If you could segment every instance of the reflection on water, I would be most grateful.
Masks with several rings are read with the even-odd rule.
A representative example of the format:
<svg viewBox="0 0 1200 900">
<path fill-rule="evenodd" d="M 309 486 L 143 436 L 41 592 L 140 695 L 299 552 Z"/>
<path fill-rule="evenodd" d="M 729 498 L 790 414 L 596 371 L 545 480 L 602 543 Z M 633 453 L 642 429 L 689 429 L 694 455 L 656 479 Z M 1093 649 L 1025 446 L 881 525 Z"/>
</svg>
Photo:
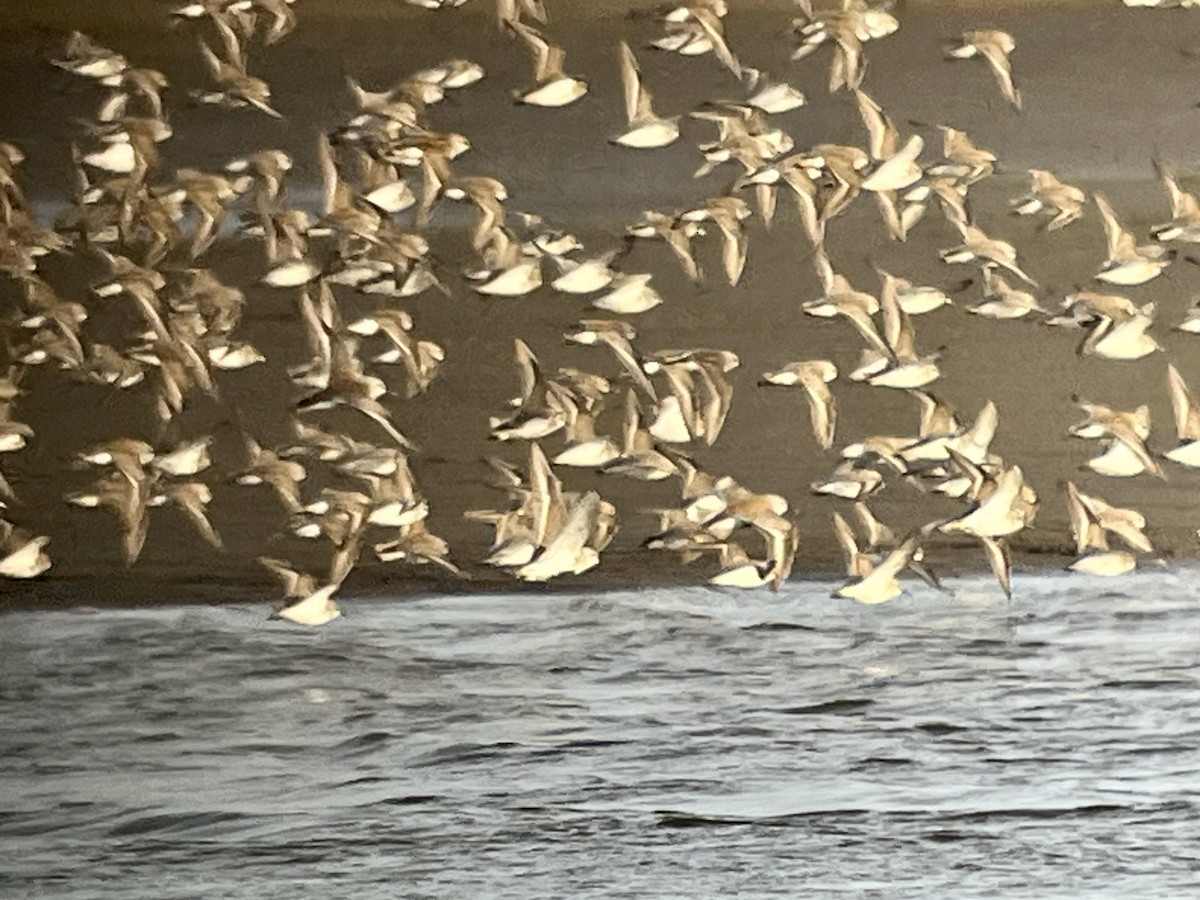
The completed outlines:
<svg viewBox="0 0 1200 900">
<path fill-rule="evenodd" d="M 397 602 L 346 600 L 347 619 L 315 632 L 266 621 L 261 607 L 11 613 L 0 619 L 0 840 L 0 892 L 9 897 L 319 896 L 801 896 L 878 891 L 889 896 L 1174 894 L 1200 883 L 1200 609 L 1193 571 L 1151 572 L 1109 583 L 1052 575 L 1027 577 L 1010 605 L 982 577 L 945 598 L 921 589 L 887 606 L 866 608 L 828 599 L 828 585 L 796 581 L 777 598 L 682 589 L 584 595 L 459 597 Z"/>
</svg>

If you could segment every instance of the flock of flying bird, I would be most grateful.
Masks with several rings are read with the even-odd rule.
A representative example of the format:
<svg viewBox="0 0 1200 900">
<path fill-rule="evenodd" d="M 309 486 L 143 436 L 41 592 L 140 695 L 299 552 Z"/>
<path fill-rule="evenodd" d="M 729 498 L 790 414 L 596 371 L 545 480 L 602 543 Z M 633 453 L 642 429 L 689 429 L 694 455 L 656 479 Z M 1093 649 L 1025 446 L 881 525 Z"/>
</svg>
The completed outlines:
<svg viewBox="0 0 1200 900">
<path fill-rule="evenodd" d="M 83 451 L 76 463 L 97 473 L 93 487 L 66 496 L 68 503 L 112 513 L 130 565 L 140 554 L 154 507 L 176 505 L 210 545 L 223 544 L 207 515 L 211 436 L 181 436 L 180 413 L 196 393 L 219 397 L 219 381 L 264 360 L 238 333 L 246 299 L 200 261 L 229 231 L 262 247 L 265 286 L 295 295 L 296 321 L 311 356 L 288 371 L 296 390 L 293 443 L 268 449 L 244 431 L 245 461 L 235 483 L 269 490 L 285 511 L 290 534 L 329 543 L 330 570 L 315 576 L 276 558 L 260 560 L 282 582 L 287 598 L 278 615 L 301 624 L 320 625 L 341 614 L 334 595 L 363 552 L 467 577 L 426 523 L 430 509 L 408 463 L 416 449 L 394 422 L 379 367 L 399 366 L 408 398 L 431 389 L 447 354 L 423 337 L 401 300 L 446 287 L 423 233 L 442 204 L 464 204 L 474 215 L 469 241 L 478 261 L 463 276 L 484 297 L 518 297 L 542 288 L 580 296 L 611 317 L 580 320 L 563 334 L 600 368 L 543 371 L 531 346 L 515 341 L 518 394 L 488 422 L 494 440 L 528 444 L 528 465 L 488 460 L 506 504 L 464 513 L 494 530 L 486 563 L 535 582 L 596 567 L 617 528 L 617 509 L 596 491 L 567 491 L 557 473 L 574 466 L 641 481 L 680 480 L 680 503 L 662 510 L 646 548 L 719 563 L 713 585 L 780 588 L 798 552 L 797 528 L 787 499 L 700 469 L 686 448 L 717 442 L 731 407 L 737 354 L 713 348 L 645 350 L 629 318 L 663 302 L 648 274 L 621 270 L 623 247 L 594 252 L 533 214 L 510 211 L 503 182 L 461 170 L 468 137 L 436 128 L 435 107 L 447 92 L 468 89 L 486 74 L 476 62 L 454 58 L 377 92 L 349 80 L 356 112 L 317 140 L 324 192 L 316 214 L 288 204 L 289 153 L 271 148 L 229 161 L 222 171 L 163 170 L 158 145 L 171 137 L 164 78 L 75 32 L 53 65 L 96 86 L 97 110 L 74 148 L 76 185 L 71 209 L 50 229 L 39 222 L 20 187 L 21 150 L 0 143 L 0 264 L 17 298 L 5 327 L 12 365 L 0 385 L 0 452 L 20 450 L 34 433 L 14 417 L 24 369 L 40 365 L 135 396 L 152 407 L 161 425 L 152 439 L 121 437 Z M 878 295 L 853 287 L 826 253 L 825 234 L 851 204 L 873 198 L 887 232 L 899 242 L 931 211 L 944 216 L 962 235 L 942 261 L 976 268 L 985 294 L 968 312 L 990 319 L 1030 319 L 1087 330 L 1080 352 L 1114 360 L 1138 359 L 1161 349 L 1151 333 L 1156 311 L 1116 293 L 1079 290 L 1056 309 L 1045 308 L 1013 245 L 986 234 L 972 216 L 969 190 L 992 174 L 997 157 L 954 128 L 941 127 L 941 153 L 929 161 L 921 134 L 906 135 L 863 88 L 869 44 L 895 33 L 900 23 L 884 4 L 844 0 L 823 8 L 797 0 L 795 60 L 829 51 L 829 91 L 848 93 L 861 115 L 867 146 L 824 144 L 802 149 L 771 118 L 806 103 L 796 87 L 743 63 L 726 36 L 726 0 L 684 0 L 654 10 L 663 32 L 651 45 L 660 52 L 716 59 L 741 94 L 688 113 L 713 127 L 696 178 L 735 169 L 725 191 L 683 211 L 649 211 L 627 228 L 624 247 L 641 240 L 663 242 L 689 279 L 705 281 L 694 245 L 712 232 L 720 242 L 721 277 L 739 283 L 750 255 L 744 224 L 754 215 L 770 224 L 781 193 L 795 203 L 823 290 L 802 312 L 849 323 L 865 344 L 850 380 L 911 395 L 922 410 L 916 435 L 871 437 L 841 446 L 841 463 L 812 492 L 851 501 L 857 529 L 839 511 L 830 514 L 850 579 L 834 595 L 872 604 L 893 599 L 907 570 L 940 586 L 923 562 L 925 546 L 942 534 L 976 539 L 1005 593 L 1011 593 L 1010 538 L 1033 523 L 1039 499 L 1019 468 L 989 450 L 999 422 L 990 402 L 968 424 L 927 389 L 940 375 L 936 354 L 920 353 L 913 320 L 951 302 L 944 292 L 881 271 Z M 192 28 L 211 83 L 190 92 L 191 101 L 277 117 L 270 84 L 248 71 L 249 48 L 284 40 L 298 22 L 290 0 L 200 0 L 173 11 L 182 26 Z M 1156 278 L 1176 258 L 1172 242 L 1200 242 L 1200 202 L 1163 171 L 1174 215 L 1141 245 L 1106 201 L 1034 169 L 1027 193 L 1011 201 L 1014 214 L 1044 216 L 1046 230 L 1067 228 L 1093 207 L 1104 221 L 1108 249 L 1094 277 L 1106 286 L 1135 286 Z M 1142 516 L 1071 486 L 1067 495 L 1076 547 L 1075 571 L 1122 574 L 1153 553 Z M 533 57 L 533 79 L 513 94 L 518 103 L 552 109 L 581 101 L 590 90 L 552 41 L 542 0 L 497 0 L 497 27 Z M 1102 448 L 1087 465 L 1101 476 L 1164 475 L 1160 458 L 1148 448 L 1149 412 L 1080 403 L 1084 418 L 1070 433 Z M 681 115 L 659 115 L 634 47 L 617 43 L 627 121 L 609 140 L 641 154 L 679 141 Z M 808 397 L 814 438 L 826 451 L 837 447 L 836 365 L 827 359 L 792 360 L 761 376 L 761 386 L 800 387 Z M 876 518 L 866 500 L 895 481 L 959 500 L 956 512 L 900 536 Z M 1022 107 L 1010 60 L 1016 42 L 1001 30 L 973 30 L 945 47 L 948 59 L 982 59 L 1008 104 Z M 85 254 L 108 268 L 86 303 L 62 298 L 38 268 L 47 254 Z M 50 569 L 47 539 L 4 521 L 0 575 L 31 579 Z M 1176 368 L 1168 369 L 1180 445 L 1162 455 L 1174 464 L 1200 468 L 1200 410 Z M 337 406 L 360 414 L 377 443 L 321 428 L 313 413 Z M 106 344 L 88 328 L 94 313 L 122 318 L 121 340 Z M 368 315 L 345 316 L 341 307 L 352 292 L 377 304 Z M 306 496 L 305 482 L 314 467 L 335 485 Z M 430 10 L 459 6 L 467 0 L 407 0 Z M 1127 6 L 1191 5 L 1185 0 L 1124 0 Z M 605 434 L 600 421 L 620 418 L 619 436 Z M 555 454 L 542 446 L 551 437 L 566 439 Z M 1178 327 L 1200 333 L 1200 314 Z M 14 491 L 0 479 L 7 510 Z"/>
</svg>

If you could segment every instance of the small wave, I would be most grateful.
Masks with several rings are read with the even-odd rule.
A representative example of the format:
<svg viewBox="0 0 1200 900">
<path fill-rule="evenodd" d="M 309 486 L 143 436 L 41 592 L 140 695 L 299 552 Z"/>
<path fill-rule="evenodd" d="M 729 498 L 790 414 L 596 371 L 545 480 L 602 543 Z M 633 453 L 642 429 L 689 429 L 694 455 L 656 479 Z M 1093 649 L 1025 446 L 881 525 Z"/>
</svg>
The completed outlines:
<svg viewBox="0 0 1200 900">
<path fill-rule="evenodd" d="M 562 750 L 592 748 L 605 748 L 637 743 L 631 739 L 610 739 L 588 738 L 581 738 L 567 741 L 557 747 Z"/>
<path fill-rule="evenodd" d="M 937 736 L 947 735 L 967 731 L 971 729 L 967 726 L 937 721 L 931 721 L 917 724 L 913 727 L 917 730 Z"/>
<path fill-rule="evenodd" d="M 1001 837 L 983 832 L 969 832 L 950 829 L 939 829 L 924 833 L 921 839 L 937 843 L 956 843 L 962 841 L 997 840 Z"/>
<path fill-rule="evenodd" d="M 1177 687 L 1188 688 L 1193 688 L 1197 685 L 1194 681 L 1186 679 L 1142 679 L 1123 680 L 1118 679 L 1102 682 L 1101 686 L 1107 688 L 1120 688 L 1138 690 L 1155 690 L 1161 688 L 1173 688 Z"/>
<path fill-rule="evenodd" d="M 334 748 L 336 751 L 356 753 L 370 751 L 391 740 L 394 736 L 391 732 L 375 731 L 356 736 L 340 743 Z"/>
<path fill-rule="evenodd" d="M 704 828 L 725 827 L 793 827 L 818 817 L 858 817 L 867 815 L 869 810 L 855 808 L 827 809 L 760 817 L 706 815 L 702 814 L 671 811 L 657 811 L 657 826 L 663 828 Z"/>
<path fill-rule="evenodd" d="M 445 798 L 438 795 L 431 795 L 415 794 L 386 798 L 366 805 L 405 806 L 410 806 L 432 804 L 442 802 Z"/>
<path fill-rule="evenodd" d="M 438 748 L 413 760 L 410 764 L 413 767 L 427 767 L 445 764 L 489 759 L 501 757 L 504 752 L 522 746 L 514 742 L 506 741 L 492 744 L 458 743 Z"/>
<path fill-rule="evenodd" d="M 1167 755 L 1181 753 L 1194 753 L 1196 749 L 1195 744 L 1168 744 L 1164 745 L 1150 745 L 1133 747 L 1120 751 L 1123 755 L 1132 756 L 1155 755 Z"/>
<path fill-rule="evenodd" d="M 157 732 L 137 735 L 130 739 L 136 743 L 161 743 L 180 740 L 184 738 L 177 732 L 169 731 L 167 732 Z"/>
<path fill-rule="evenodd" d="M 1180 611 L 1175 608 L 1162 608 L 1164 609 L 1141 610 L 1118 610 L 1113 613 L 1113 618 L 1122 621 L 1152 621 L 1172 618 Z"/>
<path fill-rule="evenodd" d="M 856 713 L 872 705 L 875 701 L 868 698 L 844 698 L 805 706 L 784 708 L 777 711 L 783 714 L 790 715 L 839 715 Z"/>
<path fill-rule="evenodd" d="M 108 837 L 123 837 L 144 835 L 165 832 L 177 832 L 214 825 L 245 820 L 250 817 L 240 813 L 215 811 L 197 813 L 163 814 L 137 817 L 114 827 L 108 833 Z"/>
<path fill-rule="evenodd" d="M 252 669 L 244 673 L 242 677 L 247 678 L 270 679 L 282 679 L 303 677 L 309 674 L 309 670 L 297 668 L 279 667 L 268 667 L 270 668 Z"/>
<path fill-rule="evenodd" d="M 249 754 L 266 754 L 281 757 L 304 755 L 309 752 L 307 747 L 295 744 L 276 742 L 251 742 L 243 743 L 225 746 L 203 751 L 211 754 L 240 757 Z"/>
<path fill-rule="evenodd" d="M 953 813 L 942 813 L 940 817 L 948 820 L 974 822 L 982 822 L 1011 819 L 1036 819 L 1043 820 L 1063 818 L 1103 816 L 1130 811 L 1131 807 L 1117 804 L 1087 804 L 1079 806 L 1057 807 L 1044 807 L 978 810 Z"/>
<path fill-rule="evenodd" d="M 859 771 L 869 768 L 889 766 L 905 766 L 914 764 L 915 760 L 905 757 L 883 757 L 873 756 L 865 758 L 853 766 L 851 771 Z"/>
</svg>

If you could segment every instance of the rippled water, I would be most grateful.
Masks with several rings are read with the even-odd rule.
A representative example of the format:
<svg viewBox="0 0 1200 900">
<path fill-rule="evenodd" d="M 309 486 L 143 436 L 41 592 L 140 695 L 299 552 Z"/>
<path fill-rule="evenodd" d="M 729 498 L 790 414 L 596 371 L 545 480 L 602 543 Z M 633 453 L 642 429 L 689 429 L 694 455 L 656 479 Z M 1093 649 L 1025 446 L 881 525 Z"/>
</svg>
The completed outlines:
<svg viewBox="0 0 1200 900">
<path fill-rule="evenodd" d="M 1105 583 L 1055 575 L 1022 577 L 1011 605 L 983 580 L 961 583 L 951 598 L 918 588 L 897 602 L 872 609 L 829 599 L 827 584 L 794 581 L 781 595 L 732 595 L 703 589 L 443 598 L 397 602 L 346 599 L 347 618 L 311 632 L 267 621 L 262 606 L 11 613 L 0 618 L 0 894 L 6 897 L 318 897 L 810 896 L 1178 896 L 1200 886 L 1200 591 L 1196 572 L 1176 569 Z"/>
</svg>

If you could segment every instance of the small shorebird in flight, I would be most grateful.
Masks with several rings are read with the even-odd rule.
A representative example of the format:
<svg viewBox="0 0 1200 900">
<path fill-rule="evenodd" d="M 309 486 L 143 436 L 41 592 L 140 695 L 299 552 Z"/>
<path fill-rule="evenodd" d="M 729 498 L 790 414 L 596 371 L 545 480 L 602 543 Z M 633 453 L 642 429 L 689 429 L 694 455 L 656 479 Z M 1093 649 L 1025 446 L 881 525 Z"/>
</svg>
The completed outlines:
<svg viewBox="0 0 1200 900">
<path fill-rule="evenodd" d="M 249 435 L 244 435 L 244 441 L 250 464 L 234 478 L 235 483 L 243 485 L 254 485 L 267 484 L 272 488 L 289 513 L 297 513 L 301 510 L 299 483 L 307 478 L 305 466 L 293 459 L 285 459 L 273 450 L 263 447 Z"/>
<path fill-rule="evenodd" d="M 486 239 L 483 247 L 484 269 L 467 273 L 466 277 L 475 282 L 472 286 L 476 292 L 487 296 L 508 297 L 525 296 L 543 285 L 541 252 L 535 249 L 531 252 L 511 231 L 502 226 L 493 229 Z"/>
<path fill-rule="evenodd" d="M 223 20 L 217 18 L 215 22 L 226 56 L 220 57 L 203 39 L 199 42 L 202 55 L 216 88 L 211 91 L 196 91 L 193 95 L 198 102 L 236 108 L 251 106 L 275 118 L 283 118 L 270 104 L 271 88 L 265 80 L 248 74 L 243 47 L 237 35 Z"/>
<path fill-rule="evenodd" d="M 516 575 L 523 581 L 544 582 L 564 574 L 581 574 L 599 564 L 599 552 L 594 545 L 594 540 L 601 527 L 601 518 L 605 515 L 604 502 L 596 491 L 591 491 L 568 502 L 566 509 L 566 518 L 537 554 L 527 563 L 516 569 Z"/>
<path fill-rule="evenodd" d="M 628 323 L 617 320 L 597 320 L 590 319 L 580 321 L 563 336 L 568 342 L 589 346 L 605 345 L 609 347 L 627 376 L 642 393 L 650 403 L 657 403 L 658 395 L 644 369 L 641 357 L 631 342 L 637 338 L 636 329 Z"/>
<path fill-rule="evenodd" d="M 925 536 L 924 530 L 916 530 L 877 564 L 873 564 L 859 553 L 856 545 L 846 541 L 843 533 L 839 532 L 839 540 L 846 555 L 848 572 L 852 580 L 833 591 L 833 597 L 851 599 L 864 604 L 878 604 L 892 600 L 904 591 L 898 577 L 907 569 L 912 568 L 914 562 L 920 562 L 921 543 Z"/>
<path fill-rule="evenodd" d="M 1181 241 L 1191 243 L 1200 243 L 1200 199 L 1196 194 L 1183 191 L 1173 173 L 1160 167 L 1160 176 L 1167 191 L 1171 202 L 1171 221 L 1151 228 L 1151 236 L 1157 241 Z"/>
<path fill-rule="evenodd" d="M 1088 461 L 1087 467 L 1100 474 L 1112 477 L 1127 477 L 1147 472 L 1165 480 L 1165 474 L 1146 446 L 1146 442 L 1150 435 L 1150 411 L 1148 406 L 1143 405 L 1132 411 L 1117 410 L 1101 404 L 1080 401 L 1076 403 L 1086 416 L 1083 421 L 1070 427 L 1069 432 L 1072 436 L 1084 439 L 1104 439 L 1110 442 L 1104 454 Z"/>
<path fill-rule="evenodd" d="M 515 93 L 520 103 L 536 106 L 555 108 L 565 106 L 578 100 L 588 92 L 588 84 L 583 80 L 567 74 L 564 70 L 565 52 L 562 48 L 553 46 L 537 31 L 516 21 L 510 21 L 506 24 L 524 41 L 534 55 L 535 68 L 533 88 Z"/>
<path fill-rule="evenodd" d="M 1134 237 L 1121 223 L 1113 209 L 1103 195 L 1095 194 L 1094 200 L 1103 220 L 1107 247 L 1107 258 L 1095 276 L 1097 280 L 1124 286 L 1134 286 L 1143 284 L 1159 276 L 1170 263 L 1172 254 L 1163 247 L 1156 244 L 1138 246 Z"/>
<path fill-rule="evenodd" d="M 701 205 L 681 214 L 678 218 L 683 222 L 713 222 L 719 230 L 722 240 L 722 261 L 730 286 L 736 286 L 744 271 L 748 250 L 748 240 L 745 234 L 743 223 L 752 214 L 748 205 L 742 198 L 728 196 L 709 198 Z"/>
<path fill-rule="evenodd" d="M 808 397 L 813 434 L 819 446 L 826 450 L 831 449 L 835 440 L 837 417 L 836 401 L 828 385 L 839 376 L 836 366 L 828 360 L 810 360 L 790 363 L 777 370 L 766 372 L 759 384 L 789 386 L 798 385 L 804 389 Z"/>
<path fill-rule="evenodd" d="M 1174 365 L 1168 364 L 1168 382 L 1179 445 L 1164 454 L 1165 458 L 1189 468 L 1200 468 L 1200 409 L 1178 370 Z"/>
<path fill-rule="evenodd" d="M 1045 211 L 1053 212 L 1053 216 L 1045 226 L 1047 231 L 1057 231 L 1082 217 L 1086 203 L 1086 195 L 1081 189 L 1061 182 L 1050 170 L 1030 169 L 1030 190 L 1009 202 L 1016 215 L 1031 215 Z"/>
<path fill-rule="evenodd" d="M 1113 318 L 1101 316 L 1080 348 L 1081 354 L 1093 355 L 1112 360 L 1136 360 L 1163 349 L 1148 332 L 1154 321 L 1155 303 L 1146 303 L 1130 315 Z"/>
<path fill-rule="evenodd" d="M 0 576 L 15 579 L 25 579 L 34 578 L 51 569 L 51 560 L 44 550 L 50 539 L 45 536 L 34 536 L 4 520 L 0 520 Z"/>
<path fill-rule="evenodd" d="M 1200 297 L 1193 297 L 1190 302 L 1184 321 L 1175 326 L 1175 330 L 1191 334 L 1195 334 L 1200 333 Z"/>
<path fill-rule="evenodd" d="M 949 264 L 974 262 L 985 268 L 1002 268 L 1034 287 L 1038 284 L 1020 267 L 1015 248 L 1011 243 L 988 236 L 980 227 L 970 224 L 959 224 L 958 228 L 962 237 L 962 243 L 958 246 L 941 251 L 941 259 Z"/>
<path fill-rule="evenodd" d="M 611 290 L 592 300 L 591 304 L 594 308 L 618 315 L 631 315 L 643 313 L 660 305 L 663 301 L 662 297 L 650 283 L 652 276 L 649 272 L 633 275 L 617 274 L 610 283 Z"/>
<path fill-rule="evenodd" d="M 1012 319 L 1023 318 L 1031 313 L 1046 314 L 1046 310 L 1040 306 L 1037 297 L 1026 291 L 1013 288 L 1003 276 L 985 268 L 983 275 L 984 298 L 973 306 L 967 308 L 967 312 L 987 318 L 996 319 Z"/>
<path fill-rule="evenodd" d="M 660 41 L 654 45 L 662 49 L 670 49 L 685 55 L 701 55 L 710 51 L 738 78 L 742 77 L 742 66 L 731 50 L 725 37 L 724 18 L 728 10 L 725 0 L 693 0 L 667 8 L 661 18 L 672 34 L 667 37 L 684 36 L 678 44 Z"/>
<path fill-rule="evenodd" d="M 700 283 L 703 277 L 692 248 L 692 238 L 705 233 L 702 225 L 695 218 L 688 219 L 651 210 L 643 212 L 640 221 L 626 228 L 627 241 L 637 238 L 659 238 L 666 242 L 668 246 L 679 262 L 686 276 L 693 282 Z"/>
<path fill-rule="evenodd" d="M 626 131 L 612 139 L 614 143 L 633 148 L 655 148 L 667 146 L 679 138 L 679 117 L 662 118 L 655 113 L 652 106 L 652 96 L 643 83 L 642 76 L 635 57 L 627 42 L 622 40 L 618 46 L 621 74 L 628 127 Z"/>
<path fill-rule="evenodd" d="M 288 602 L 274 613 L 272 618 L 279 618 L 301 625 L 313 627 L 326 624 L 342 615 L 342 611 L 334 597 L 357 560 L 360 538 L 356 536 L 347 546 L 335 552 L 328 578 L 323 584 L 311 575 L 297 571 L 288 564 L 278 560 L 264 557 L 259 559 L 260 563 L 275 575 L 281 582 Z"/>
<path fill-rule="evenodd" d="M 803 92 L 786 82 L 773 80 L 769 73 L 762 70 L 745 67 L 743 73 L 749 90 L 753 91 L 746 101 L 748 105 L 768 115 L 781 114 L 806 105 L 807 99 Z"/>
<path fill-rule="evenodd" d="M 74 30 L 67 40 L 64 57 L 53 61 L 53 65 L 80 76 L 92 79 L 113 87 L 130 65 L 124 56 L 95 43 L 90 37 Z"/>
<path fill-rule="evenodd" d="M 170 503 L 179 508 L 193 525 L 206 542 L 216 549 L 223 549 L 223 543 L 208 517 L 207 508 L 212 498 L 211 489 L 205 484 L 195 481 L 155 484 L 147 501 L 147 507 L 161 507 Z"/>
<path fill-rule="evenodd" d="M 975 57 L 982 57 L 991 69 L 1005 98 L 1019 111 L 1022 107 L 1021 94 L 1014 84 L 1010 56 L 1016 45 L 1012 35 L 1002 31 L 990 29 L 986 30 L 972 30 L 964 32 L 960 40 L 947 47 L 947 56 L 954 59 L 965 59 Z"/>
<path fill-rule="evenodd" d="M 721 550 L 721 572 L 709 579 L 710 585 L 743 588 L 769 586 L 772 591 L 778 591 L 790 576 L 799 547 L 798 531 L 791 521 L 769 510 L 763 510 L 745 522 L 763 539 L 766 551 L 766 559 L 752 559 L 740 545 L 727 538 Z"/>
<path fill-rule="evenodd" d="M 496 0 L 497 10 L 497 22 L 501 31 L 515 24 L 520 24 L 521 16 L 527 16 L 542 24 L 547 23 L 547 14 L 542 0 Z M 442 6 L 460 6 L 466 0 L 435 0 Z"/>
<path fill-rule="evenodd" d="M 1114 507 L 1099 498 L 1083 494 L 1072 482 L 1067 483 L 1067 500 L 1072 532 L 1076 543 L 1076 559 L 1068 566 L 1069 570 L 1081 573 L 1111 577 L 1125 574 L 1136 567 L 1137 558 L 1134 552 L 1151 553 L 1154 549 L 1144 533 L 1146 519 L 1134 510 Z M 1116 535 L 1129 549 L 1110 549 L 1108 533 Z"/>
</svg>

